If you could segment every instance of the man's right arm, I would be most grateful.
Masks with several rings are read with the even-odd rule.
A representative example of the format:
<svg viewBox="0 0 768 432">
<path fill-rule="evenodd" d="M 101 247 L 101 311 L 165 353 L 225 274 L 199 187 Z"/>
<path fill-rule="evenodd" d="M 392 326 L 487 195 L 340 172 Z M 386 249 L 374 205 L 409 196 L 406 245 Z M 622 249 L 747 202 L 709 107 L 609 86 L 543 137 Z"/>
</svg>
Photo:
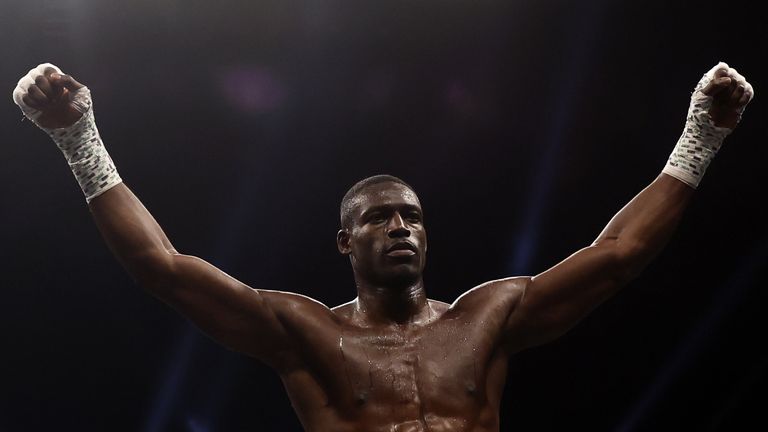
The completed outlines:
<svg viewBox="0 0 768 432">
<path fill-rule="evenodd" d="M 200 258 L 178 253 L 153 217 L 124 183 L 120 183 L 92 200 L 89 207 L 100 233 L 115 256 L 138 284 L 152 294 L 178 311 L 214 339 L 231 349 L 256 357 L 272 365 L 282 363 L 292 350 L 284 328 L 264 293 L 249 287 Z"/>
<path fill-rule="evenodd" d="M 260 359 L 274 367 L 285 367 L 291 364 L 296 350 L 285 324 L 289 325 L 292 331 L 300 330 L 307 325 L 294 326 L 292 317 L 313 317 L 318 326 L 324 317 L 330 317 L 331 313 L 324 305 L 297 294 L 252 289 L 201 259 L 178 253 L 150 213 L 122 181 L 102 142 L 95 124 L 89 89 L 52 65 L 44 64 L 32 70 L 21 80 L 14 92 L 14 99 L 27 117 L 49 134 L 63 153 L 83 191 L 98 228 L 113 254 L 140 285 L 188 318 L 206 333 L 229 348 Z"/>
</svg>

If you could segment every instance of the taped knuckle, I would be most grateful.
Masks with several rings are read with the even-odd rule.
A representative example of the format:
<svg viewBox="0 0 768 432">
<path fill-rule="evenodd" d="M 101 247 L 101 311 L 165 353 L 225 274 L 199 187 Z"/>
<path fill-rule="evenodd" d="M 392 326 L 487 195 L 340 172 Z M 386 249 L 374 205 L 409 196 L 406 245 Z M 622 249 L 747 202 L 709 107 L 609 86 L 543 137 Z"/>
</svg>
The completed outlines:
<svg viewBox="0 0 768 432">
<path fill-rule="evenodd" d="M 49 83 L 46 75 L 54 72 L 61 73 L 61 69 L 50 63 L 43 63 L 31 69 L 23 76 L 19 80 L 13 92 L 12 97 L 15 103 L 22 108 L 22 110 L 34 109 L 34 97 L 29 96 L 31 87 L 33 94 L 36 90 L 41 96 L 47 97 L 41 89 L 49 87 Z"/>
<path fill-rule="evenodd" d="M 23 104 L 23 100 L 22 99 L 25 93 L 22 89 L 17 86 L 13 93 L 13 99 L 16 104 L 20 106 L 24 105 Z"/>
<path fill-rule="evenodd" d="M 46 67 L 43 72 L 43 75 L 47 77 L 48 76 L 54 73 L 59 73 L 57 69 L 57 68 L 50 67 Z"/>
<path fill-rule="evenodd" d="M 24 77 L 19 81 L 18 86 L 22 91 L 26 92 L 29 87 L 33 84 L 34 84 L 34 79 L 29 75 L 28 75 Z"/>
<path fill-rule="evenodd" d="M 751 99 L 749 94 L 746 93 L 739 99 L 738 104 L 741 107 L 743 107 L 749 103 L 750 99 Z"/>
<path fill-rule="evenodd" d="M 50 63 L 43 63 L 38 65 L 35 69 L 36 70 L 41 74 L 45 74 L 49 71 L 61 73 L 61 70 L 56 66 Z"/>
<path fill-rule="evenodd" d="M 716 65 L 705 74 L 706 76 L 713 77 L 721 70 L 726 70 L 729 68 L 727 64 L 723 62 L 720 62 Z"/>
</svg>

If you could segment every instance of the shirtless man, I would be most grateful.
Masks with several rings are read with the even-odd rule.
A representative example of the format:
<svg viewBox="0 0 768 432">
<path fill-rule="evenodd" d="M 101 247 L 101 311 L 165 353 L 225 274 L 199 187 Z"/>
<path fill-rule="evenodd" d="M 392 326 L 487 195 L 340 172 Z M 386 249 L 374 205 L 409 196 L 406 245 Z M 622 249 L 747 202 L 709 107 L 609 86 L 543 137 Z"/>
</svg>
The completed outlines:
<svg viewBox="0 0 768 432">
<path fill-rule="evenodd" d="M 659 176 L 615 215 L 594 242 L 537 276 L 496 279 L 469 290 L 450 305 L 427 298 L 422 277 L 428 247 L 421 206 L 414 189 L 392 176 L 373 176 L 353 186 L 342 201 L 338 249 L 350 258 L 358 293 L 354 301 L 332 308 L 299 294 L 250 288 L 201 259 L 177 252 L 149 212 L 121 180 L 97 132 L 89 90 L 51 64 L 39 65 L 20 81 L 13 98 L 28 118 L 47 131 L 65 155 L 84 193 L 93 217 L 108 246 L 138 284 L 194 322 L 202 330 L 222 344 L 266 363 L 279 373 L 304 429 L 315 432 L 432 431 L 498 432 L 499 408 L 509 358 L 519 351 L 557 338 L 637 275 L 663 247 L 680 220 L 706 168 L 727 134 L 735 127 L 754 92 L 743 76 L 722 62 L 704 75 L 693 93 L 684 132 Z"/>
</svg>

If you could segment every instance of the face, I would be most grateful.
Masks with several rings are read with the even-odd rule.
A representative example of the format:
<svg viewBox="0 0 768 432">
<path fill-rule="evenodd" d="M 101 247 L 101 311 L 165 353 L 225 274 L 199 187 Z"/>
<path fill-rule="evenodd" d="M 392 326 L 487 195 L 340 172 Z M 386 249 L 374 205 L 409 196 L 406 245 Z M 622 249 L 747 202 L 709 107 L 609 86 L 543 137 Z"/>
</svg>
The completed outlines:
<svg viewBox="0 0 768 432">
<path fill-rule="evenodd" d="M 424 269 L 427 245 L 421 206 L 415 192 L 400 183 L 385 182 L 370 186 L 355 198 L 352 214 L 352 224 L 338 232 L 337 242 L 340 252 L 349 255 L 356 275 L 372 283 L 380 285 L 399 285 L 412 283 L 418 281 Z"/>
</svg>

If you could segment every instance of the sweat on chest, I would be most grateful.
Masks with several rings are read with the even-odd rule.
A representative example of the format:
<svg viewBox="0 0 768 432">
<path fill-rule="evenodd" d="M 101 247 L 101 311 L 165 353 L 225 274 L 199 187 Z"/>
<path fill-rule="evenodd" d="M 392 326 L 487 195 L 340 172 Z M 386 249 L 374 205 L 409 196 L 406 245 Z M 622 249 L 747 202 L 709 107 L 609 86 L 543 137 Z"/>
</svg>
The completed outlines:
<svg viewBox="0 0 768 432">
<path fill-rule="evenodd" d="M 482 351 L 470 337 L 456 332 L 443 329 L 419 332 L 407 335 L 402 333 L 381 334 L 361 329 L 345 330 L 339 337 L 336 369 L 341 373 L 336 379 L 344 380 L 339 385 L 355 404 L 362 405 L 379 399 L 403 404 L 422 403 L 450 403 L 451 399 L 459 399 L 466 404 L 466 399 L 478 397 L 483 379 L 485 361 L 482 357 Z"/>
</svg>

